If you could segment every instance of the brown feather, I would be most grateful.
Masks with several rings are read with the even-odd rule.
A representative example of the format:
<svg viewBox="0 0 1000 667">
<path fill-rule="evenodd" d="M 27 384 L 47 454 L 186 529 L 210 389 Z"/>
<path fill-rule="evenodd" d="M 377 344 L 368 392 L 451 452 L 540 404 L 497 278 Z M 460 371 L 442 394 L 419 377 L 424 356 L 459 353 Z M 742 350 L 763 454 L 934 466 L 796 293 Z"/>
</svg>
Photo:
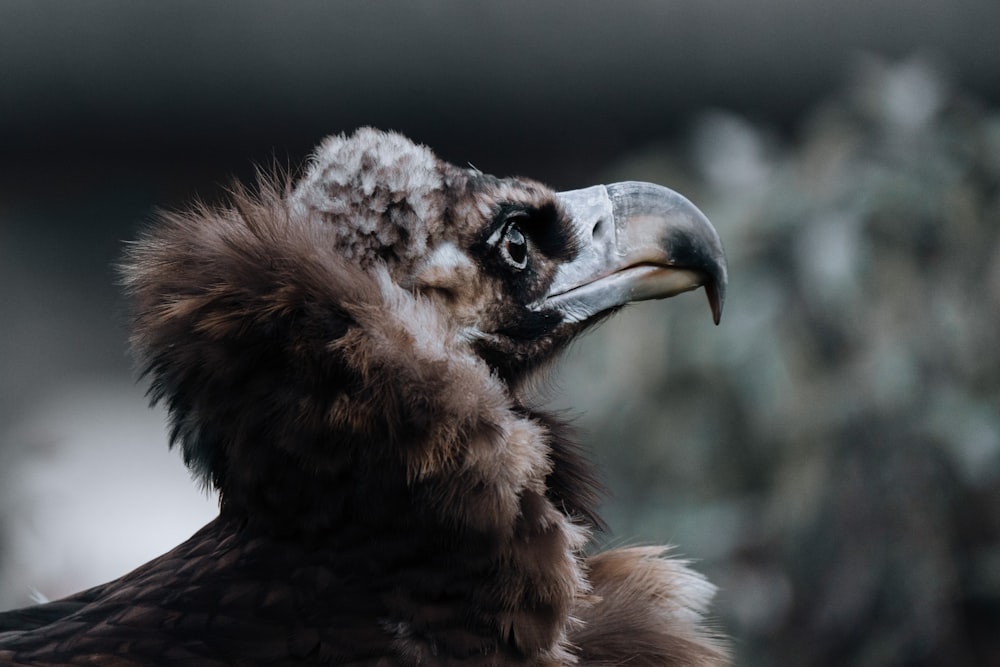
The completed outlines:
<svg viewBox="0 0 1000 667">
<path fill-rule="evenodd" d="M 133 348 L 151 381 L 151 397 L 170 411 L 172 436 L 188 464 L 220 493 L 220 516 L 182 545 L 120 579 L 40 611 L 0 615 L 0 658 L 14 664 L 182 664 L 506 665 L 720 665 L 724 654 L 698 623 L 712 589 L 681 564 L 642 550 L 615 551 L 585 560 L 582 551 L 598 519 L 599 490 L 592 469 L 557 418 L 523 406 L 517 388 L 584 326 L 559 336 L 502 335 L 516 301 L 543 290 L 559 263 L 577 252 L 561 230 L 564 222 L 551 190 L 522 178 L 502 180 L 448 165 L 400 136 L 363 129 L 354 136 L 329 138 L 296 186 L 264 180 L 254 194 L 237 187 L 229 207 L 166 214 L 128 251 L 123 275 L 134 304 Z M 546 223 L 546 247 L 529 279 L 513 287 L 474 253 L 502 206 L 535 207 Z M 545 322 L 528 322 L 519 332 L 544 328 Z"/>
</svg>

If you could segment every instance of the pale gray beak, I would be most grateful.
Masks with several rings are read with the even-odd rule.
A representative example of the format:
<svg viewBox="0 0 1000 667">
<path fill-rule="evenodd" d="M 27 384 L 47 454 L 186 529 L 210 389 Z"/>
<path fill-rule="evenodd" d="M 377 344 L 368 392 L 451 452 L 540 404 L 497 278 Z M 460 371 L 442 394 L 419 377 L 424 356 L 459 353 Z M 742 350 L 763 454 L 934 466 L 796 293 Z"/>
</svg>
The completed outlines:
<svg viewBox="0 0 1000 667">
<path fill-rule="evenodd" d="M 554 309 L 562 313 L 566 322 L 581 322 L 609 309 L 635 301 L 665 298 L 704 286 L 716 325 L 721 317 L 727 281 L 726 259 L 718 234 L 704 215 L 685 197 L 665 187 L 645 182 L 624 182 L 559 193 L 558 200 L 573 222 L 579 254 L 574 260 L 560 266 L 545 297 L 532 305 L 533 310 Z"/>
</svg>

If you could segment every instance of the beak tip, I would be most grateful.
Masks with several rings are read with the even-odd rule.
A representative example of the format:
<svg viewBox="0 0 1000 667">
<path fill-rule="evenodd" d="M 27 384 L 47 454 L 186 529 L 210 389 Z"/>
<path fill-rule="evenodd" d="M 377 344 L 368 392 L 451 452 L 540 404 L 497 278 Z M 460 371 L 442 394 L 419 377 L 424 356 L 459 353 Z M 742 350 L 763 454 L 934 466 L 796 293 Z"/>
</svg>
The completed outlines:
<svg viewBox="0 0 1000 667">
<path fill-rule="evenodd" d="M 725 292 L 724 293 L 725 285 L 720 285 L 715 282 L 710 282 L 705 285 L 705 288 L 712 314 L 714 325 L 720 325 L 724 302 Z"/>
</svg>

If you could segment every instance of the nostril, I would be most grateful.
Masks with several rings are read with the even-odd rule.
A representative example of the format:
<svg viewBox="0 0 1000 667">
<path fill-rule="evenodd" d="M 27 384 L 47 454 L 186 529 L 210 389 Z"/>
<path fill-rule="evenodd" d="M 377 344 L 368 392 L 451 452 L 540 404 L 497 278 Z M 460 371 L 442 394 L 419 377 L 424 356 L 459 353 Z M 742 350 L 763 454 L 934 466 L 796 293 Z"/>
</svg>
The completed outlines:
<svg viewBox="0 0 1000 667">
<path fill-rule="evenodd" d="M 607 221 L 603 217 L 596 222 L 593 228 L 592 235 L 592 239 L 596 241 L 604 236 L 606 232 Z"/>
</svg>

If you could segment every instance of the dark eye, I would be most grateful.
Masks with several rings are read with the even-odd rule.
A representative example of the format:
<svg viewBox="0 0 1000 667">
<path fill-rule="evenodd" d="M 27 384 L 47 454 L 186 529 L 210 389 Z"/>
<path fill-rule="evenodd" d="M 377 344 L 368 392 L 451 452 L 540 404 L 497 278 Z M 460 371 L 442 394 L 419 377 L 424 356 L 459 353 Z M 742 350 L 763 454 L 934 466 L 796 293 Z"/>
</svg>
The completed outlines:
<svg viewBox="0 0 1000 667">
<path fill-rule="evenodd" d="M 528 250 L 527 241 L 516 222 L 511 220 L 506 227 L 500 244 L 501 254 L 505 260 L 509 264 L 514 268 L 519 270 L 526 268 Z"/>
</svg>

